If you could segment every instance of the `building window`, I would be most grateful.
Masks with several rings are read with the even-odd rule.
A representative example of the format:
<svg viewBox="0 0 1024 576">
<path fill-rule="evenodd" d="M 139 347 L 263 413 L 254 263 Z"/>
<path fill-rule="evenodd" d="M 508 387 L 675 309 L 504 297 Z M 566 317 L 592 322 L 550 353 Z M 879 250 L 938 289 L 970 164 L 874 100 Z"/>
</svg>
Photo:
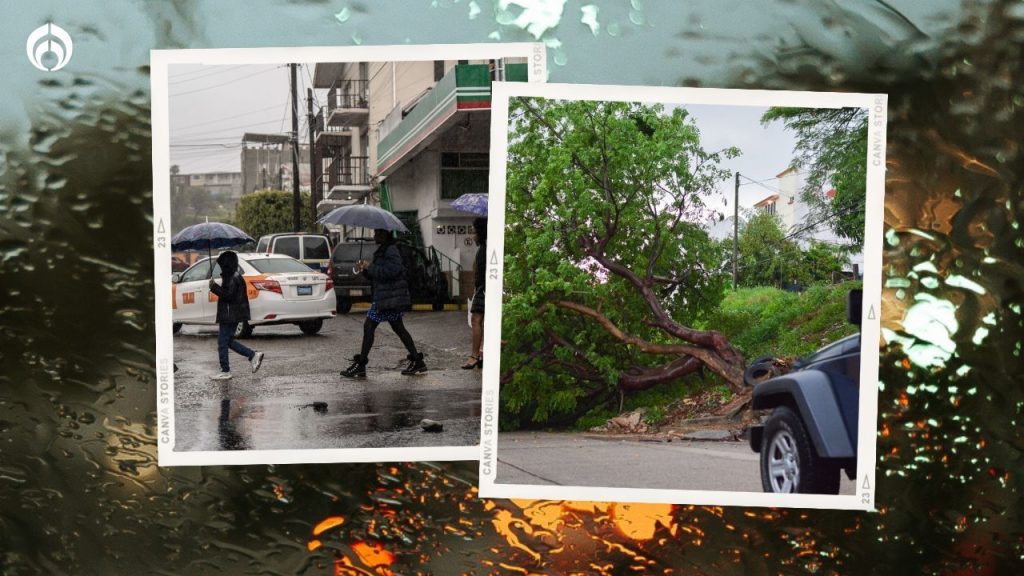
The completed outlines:
<svg viewBox="0 0 1024 576">
<path fill-rule="evenodd" d="M 776 213 L 776 204 L 777 203 L 773 202 L 768 204 L 763 207 L 765 212 L 771 215 L 775 215 Z"/>
<path fill-rule="evenodd" d="M 465 193 L 488 193 L 488 171 L 489 159 L 486 153 L 449 153 L 441 153 L 441 199 L 455 199 Z"/>
<path fill-rule="evenodd" d="M 436 82 L 442 79 L 444 75 L 445 69 L 445 61 L 434 61 L 434 81 Z"/>
</svg>

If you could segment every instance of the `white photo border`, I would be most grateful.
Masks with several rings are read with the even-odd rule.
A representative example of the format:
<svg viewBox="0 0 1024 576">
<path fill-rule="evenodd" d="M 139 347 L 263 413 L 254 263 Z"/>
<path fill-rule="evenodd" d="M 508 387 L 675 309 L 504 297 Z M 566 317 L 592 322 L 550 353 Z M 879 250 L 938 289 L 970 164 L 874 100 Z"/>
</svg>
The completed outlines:
<svg viewBox="0 0 1024 576">
<path fill-rule="evenodd" d="M 401 62 L 443 60 L 474 60 L 516 57 L 528 59 L 528 82 L 544 82 L 547 77 L 546 49 L 542 43 L 480 43 L 413 45 L 161 50 L 151 50 L 151 112 L 152 134 L 154 271 L 156 350 L 157 368 L 158 465 L 163 466 L 428 461 L 478 460 L 480 446 L 459 446 L 221 451 L 177 451 L 173 450 L 175 439 L 172 308 L 163 304 L 171 301 L 170 164 L 169 67 L 182 64 L 237 65 L 282 64 L 296 62 Z"/>
<path fill-rule="evenodd" d="M 887 94 L 871 94 L 571 84 L 522 84 L 499 82 L 492 86 L 491 146 L 489 184 L 488 270 L 486 291 L 485 358 L 500 358 L 501 345 L 503 270 L 509 99 L 516 97 L 540 97 L 552 99 L 635 102 L 688 105 L 777 106 L 816 108 L 860 107 L 869 111 L 863 286 L 864 296 L 861 329 L 861 353 L 856 490 L 854 495 L 780 494 L 718 491 L 508 484 L 495 483 L 498 464 L 498 421 L 500 362 L 487 362 L 484 371 L 479 487 L 481 497 L 536 499 L 604 501 L 767 507 L 873 510 L 875 503 L 878 394 L 884 188 Z"/>
</svg>

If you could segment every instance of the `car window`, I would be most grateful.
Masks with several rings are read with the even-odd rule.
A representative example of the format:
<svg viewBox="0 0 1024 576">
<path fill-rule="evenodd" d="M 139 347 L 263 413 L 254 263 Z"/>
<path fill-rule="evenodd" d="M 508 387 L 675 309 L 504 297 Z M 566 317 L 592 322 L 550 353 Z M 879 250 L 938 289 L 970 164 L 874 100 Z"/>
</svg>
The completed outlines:
<svg viewBox="0 0 1024 576">
<path fill-rule="evenodd" d="M 319 236 L 306 236 L 302 238 L 303 246 L 304 259 L 325 260 L 330 258 L 330 252 L 328 243 L 326 238 Z"/>
<path fill-rule="evenodd" d="M 346 244 L 339 244 L 335 249 L 333 255 L 333 260 L 339 262 L 354 262 L 360 259 L 370 259 L 375 249 L 371 245 L 359 243 L 350 243 Z"/>
<path fill-rule="evenodd" d="M 210 279 L 210 267 L 211 261 L 208 259 L 204 259 L 185 272 L 182 277 L 181 282 L 188 282 L 207 279 Z"/>
<path fill-rule="evenodd" d="M 266 253 L 269 243 L 269 237 L 264 237 L 259 240 L 256 251 L 260 253 Z"/>
<path fill-rule="evenodd" d="M 299 238 L 295 236 L 277 238 L 273 246 L 273 252 L 275 253 L 287 255 L 297 259 L 300 257 L 299 246 Z"/>
<path fill-rule="evenodd" d="M 296 260 L 288 258 L 268 258 L 264 259 L 252 259 L 247 262 L 260 273 L 264 274 L 281 273 L 297 273 L 295 272 L 307 273 L 311 272 L 310 268 L 304 264 Z"/>
</svg>

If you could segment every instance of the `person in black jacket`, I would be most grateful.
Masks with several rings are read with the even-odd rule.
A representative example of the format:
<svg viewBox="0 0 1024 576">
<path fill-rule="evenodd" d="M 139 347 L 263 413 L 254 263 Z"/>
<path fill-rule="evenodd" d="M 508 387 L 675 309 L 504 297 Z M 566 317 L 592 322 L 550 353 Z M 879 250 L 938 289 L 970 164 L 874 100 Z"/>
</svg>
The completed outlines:
<svg viewBox="0 0 1024 576">
<path fill-rule="evenodd" d="M 239 322 L 250 320 L 250 312 L 246 285 L 240 271 L 237 254 L 227 250 L 219 255 L 216 262 L 221 272 L 221 284 L 217 284 L 216 278 L 210 278 L 209 289 L 218 297 L 216 320 L 219 326 L 218 343 L 218 353 L 221 372 L 211 378 L 218 380 L 226 380 L 231 378 L 228 350 L 232 350 L 248 358 L 254 374 L 260 367 L 265 354 L 250 349 L 233 338 Z"/>
<path fill-rule="evenodd" d="M 487 218 L 476 218 L 473 223 L 475 239 L 478 246 L 474 263 L 474 292 L 470 312 L 472 336 L 471 353 L 468 361 L 460 368 L 464 369 L 483 368 L 483 334 L 486 267 L 486 248 Z"/>
<path fill-rule="evenodd" d="M 379 246 L 373 256 L 372 264 L 362 260 L 357 263 L 354 272 L 361 272 L 369 278 L 372 284 L 373 300 L 364 323 L 361 351 L 352 358 L 352 364 L 345 370 L 341 372 L 342 376 L 354 378 L 365 378 L 369 352 L 373 344 L 375 331 L 380 323 L 388 322 L 408 351 L 408 366 L 402 371 L 402 375 L 419 375 L 425 373 L 427 369 L 423 359 L 424 355 L 418 352 L 414 342 L 402 320 L 405 311 L 411 309 L 411 299 L 404 264 L 390 231 L 377 228 L 374 234 L 374 240 Z"/>
</svg>

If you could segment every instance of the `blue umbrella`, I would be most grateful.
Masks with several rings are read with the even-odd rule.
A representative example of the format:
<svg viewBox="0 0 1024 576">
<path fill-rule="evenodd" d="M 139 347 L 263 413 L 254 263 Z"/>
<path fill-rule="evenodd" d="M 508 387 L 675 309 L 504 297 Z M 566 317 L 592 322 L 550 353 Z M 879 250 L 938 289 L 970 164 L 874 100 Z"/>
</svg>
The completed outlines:
<svg viewBox="0 0 1024 576">
<path fill-rule="evenodd" d="M 196 250 L 207 250 L 211 258 L 213 248 L 226 248 L 255 241 L 239 228 L 228 224 L 215 222 L 204 222 L 187 227 L 179 232 L 173 237 L 171 246 L 173 251 Z"/>
<path fill-rule="evenodd" d="M 349 225 L 375 229 L 396 230 L 402 232 L 408 232 L 407 228 L 396 215 L 376 206 L 364 204 L 357 204 L 336 208 L 319 219 L 318 222 L 322 224 Z"/>
<path fill-rule="evenodd" d="M 451 203 L 451 207 L 456 210 L 476 214 L 485 217 L 488 215 L 488 194 L 484 193 L 468 193 L 460 196 Z"/>
</svg>

